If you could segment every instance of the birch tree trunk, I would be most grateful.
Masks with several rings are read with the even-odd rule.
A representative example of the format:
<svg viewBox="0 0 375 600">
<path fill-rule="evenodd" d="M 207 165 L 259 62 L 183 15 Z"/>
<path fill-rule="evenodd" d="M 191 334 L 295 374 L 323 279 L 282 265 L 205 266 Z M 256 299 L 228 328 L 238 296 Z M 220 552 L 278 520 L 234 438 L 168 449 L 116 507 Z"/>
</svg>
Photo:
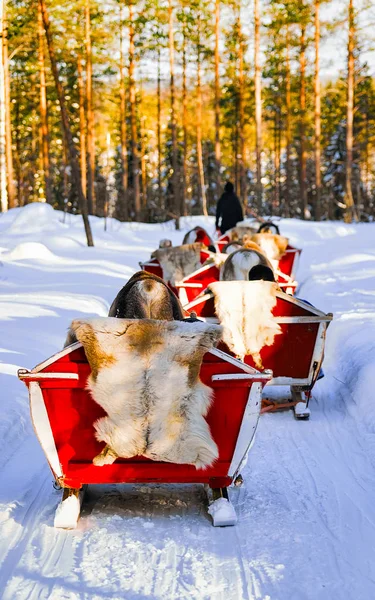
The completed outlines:
<svg viewBox="0 0 375 600">
<path fill-rule="evenodd" d="M 3 45 L 3 58 L 4 80 L 4 93 L 5 115 L 5 140 L 6 162 L 7 191 L 8 203 L 8 208 L 14 208 L 16 198 L 14 182 L 13 163 L 11 126 L 10 97 L 10 78 L 8 52 L 8 27 L 6 13 L 6 4 L 4 0 L 3 11 L 3 27 L 2 31 Z"/>
<path fill-rule="evenodd" d="M 347 119 L 346 142 L 346 155 L 345 172 L 346 178 L 345 201 L 346 208 L 344 217 L 346 222 L 351 222 L 355 214 L 354 200 L 352 193 L 352 173 L 353 151 L 353 125 L 354 103 L 354 28 L 355 30 L 353 0 L 349 0 L 349 23 L 348 46 L 348 64 L 347 87 Z"/>
<path fill-rule="evenodd" d="M 215 152 L 216 174 L 216 189 L 215 200 L 217 201 L 221 193 L 221 154 L 220 131 L 220 76 L 219 71 L 220 61 L 219 46 L 220 24 L 220 0 L 215 0 Z"/>
<path fill-rule="evenodd" d="M 94 128 L 93 106 L 92 85 L 92 58 L 91 35 L 91 23 L 90 0 L 86 0 L 85 7 L 85 34 L 86 56 L 86 91 L 87 113 L 87 198 L 88 210 L 90 214 L 95 214 L 96 210 L 95 187 L 94 188 L 95 174 L 95 151 Z"/>
<path fill-rule="evenodd" d="M 262 143 L 262 110 L 261 87 L 260 47 L 260 23 L 259 0 L 254 0 L 255 41 L 255 53 L 254 57 L 255 73 L 255 107 L 256 129 L 256 185 L 257 207 L 260 215 L 262 208 L 262 198 L 263 194 L 262 187 L 262 167 L 261 163 Z"/>
<path fill-rule="evenodd" d="M 197 150 L 198 172 L 200 193 L 202 204 L 203 215 L 208 216 L 206 195 L 205 190 L 204 168 L 203 164 L 202 145 L 202 100 L 201 77 L 201 53 L 200 42 L 201 26 L 200 15 L 198 15 L 197 24 L 197 114 L 197 123 L 196 127 L 197 135 Z"/>
<path fill-rule="evenodd" d="M 315 67 L 314 88 L 315 110 L 315 212 L 315 220 L 320 221 L 321 217 L 321 144 L 320 140 L 321 136 L 321 99 L 320 76 L 320 18 L 319 14 L 320 4 L 320 0 L 315 0 Z"/>
<path fill-rule="evenodd" d="M 175 50 L 174 46 L 173 15 L 173 9 L 172 0 L 169 0 L 168 6 L 169 24 L 169 47 L 170 69 L 170 91 L 171 113 L 172 152 L 172 168 L 173 172 L 172 177 L 173 199 L 173 211 L 175 215 L 176 223 L 176 229 L 179 229 L 180 204 L 179 195 L 179 184 L 178 161 L 177 133 L 176 120 L 176 101 L 174 75 L 174 54 Z"/>
<path fill-rule="evenodd" d="M 0 172 L 1 212 L 6 212 L 8 208 L 7 179 L 6 158 L 6 146 L 5 123 L 5 82 L 4 63 L 3 59 L 4 55 L 3 51 L 4 39 L 4 26 L 5 0 L 0 0 L 1 38 L 0 77 Z"/>
<path fill-rule="evenodd" d="M 64 88 L 59 78 L 57 63 L 50 27 L 49 20 L 46 8 L 45 0 L 39 0 L 43 21 L 50 61 L 60 107 L 63 130 L 64 136 L 68 150 L 71 169 L 73 179 L 76 189 L 83 220 L 88 246 L 94 246 L 91 229 L 88 217 L 86 199 L 82 189 L 82 185 L 80 172 L 76 149 L 74 144 L 70 126 L 69 118 L 66 105 Z"/>
<path fill-rule="evenodd" d="M 134 75 L 135 52 L 134 39 L 135 32 L 134 29 L 134 23 L 133 4 L 129 4 L 129 86 L 131 141 L 132 165 L 132 180 L 135 216 L 136 220 L 140 222 L 141 214 L 140 192 L 139 171 L 139 164 L 138 141 L 136 115 L 136 93 Z"/>
<path fill-rule="evenodd" d="M 39 3 L 38 6 L 38 56 L 39 68 L 40 90 L 40 120 L 41 158 L 41 166 L 44 178 L 45 198 L 48 204 L 52 204 L 53 201 L 52 192 L 49 151 L 49 135 L 47 109 L 46 79 L 45 68 L 44 39 L 43 22 Z"/>
</svg>

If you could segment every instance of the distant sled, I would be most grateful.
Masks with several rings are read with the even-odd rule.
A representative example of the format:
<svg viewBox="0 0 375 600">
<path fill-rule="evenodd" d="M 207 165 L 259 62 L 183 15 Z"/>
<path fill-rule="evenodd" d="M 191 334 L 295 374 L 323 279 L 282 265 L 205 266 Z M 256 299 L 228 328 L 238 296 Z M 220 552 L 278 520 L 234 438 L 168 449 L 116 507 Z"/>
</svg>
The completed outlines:
<svg viewBox="0 0 375 600">
<path fill-rule="evenodd" d="M 327 328 L 333 317 L 331 313 L 326 314 L 307 303 L 278 291 L 276 293 L 277 301 L 273 314 L 281 328 L 281 334 L 276 336 L 272 345 L 263 347 L 260 354 L 264 369 L 273 371 L 273 378 L 268 385 L 281 386 L 289 386 L 291 393 L 291 399 L 281 404 L 270 402 L 263 406 L 263 412 L 283 408 L 294 408 L 296 419 L 309 419 L 310 411 L 308 407 L 310 395 L 318 376 L 323 361 L 325 340 Z M 212 291 L 196 298 L 183 307 L 188 312 L 195 312 L 198 318 L 212 322 L 219 322 L 215 311 L 214 296 Z M 255 366 L 252 356 L 247 356 L 243 359 L 248 366 Z M 221 348 L 227 352 L 227 347 L 223 344 Z"/>
</svg>

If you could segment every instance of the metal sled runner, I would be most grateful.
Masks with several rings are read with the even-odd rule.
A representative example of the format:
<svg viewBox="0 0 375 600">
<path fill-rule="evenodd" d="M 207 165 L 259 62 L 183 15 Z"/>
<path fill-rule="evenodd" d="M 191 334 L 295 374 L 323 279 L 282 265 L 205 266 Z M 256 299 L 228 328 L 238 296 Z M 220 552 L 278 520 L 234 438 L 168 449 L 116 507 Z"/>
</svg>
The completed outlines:
<svg viewBox="0 0 375 600">
<path fill-rule="evenodd" d="M 197 470 L 193 465 L 176 464 L 152 461 L 141 456 L 128 459 L 118 459 L 111 465 L 95 466 L 92 461 L 105 444 L 96 440 L 94 426 L 96 420 L 106 414 L 85 389 L 90 370 L 83 348 L 79 342 L 56 354 L 30 371 L 19 369 L 18 377 L 27 385 L 29 392 L 31 415 L 35 431 L 55 479 L 63 488 L 63 499 L 56 512 L 55 527 L 75 528 L 79 517 L 85 484 L 142 483 L 206 483 L 213 489 L 216 499 L 211 505 L 209 511 L 213 518 L 214 525 L 233 525 L 237 521 L 234 509 L 228 499 L 226 489 L 238 476 L 254 436 L 258 421 L 263 387 L 273 376 L 268 372 L 261 373 L 219 350 L 212 350 L 205 355 L 200 374 L 201 381 L 214 389 L 214 397 L 207 419 L 213 437 L 219 449 L 219 458 L 214 465 L 206 469 Z"/>
</svg>

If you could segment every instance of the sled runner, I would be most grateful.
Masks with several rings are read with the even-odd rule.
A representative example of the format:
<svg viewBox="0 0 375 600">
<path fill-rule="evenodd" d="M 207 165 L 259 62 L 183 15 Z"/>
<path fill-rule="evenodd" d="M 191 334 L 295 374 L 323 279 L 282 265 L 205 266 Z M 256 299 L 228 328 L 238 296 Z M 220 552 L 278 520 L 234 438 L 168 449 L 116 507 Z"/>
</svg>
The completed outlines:
<svg viewBox="0 0 375 600">
<path fill-rule="evenodd" d="M 274 373 L 269 385 L 290 387 L 292 399 L 282 403 L 270 402 L 264 402 L 263 412 L 293 407 L 296 419 L 309 419 L 310 413 L 308 406 L 310 394 L 319 374 L 324 355 L 324 347 L 327 328 L 333 317 L 330 313 L 326 314 L 307 303 L 277 290 L 276 295 L 276 304 L 272 313 L 281 329 L 281 333 L 275 336 L 272 345 L 263 347 L 260 352 L 261 361 L 264 369 L 269 369 Z M 215 309 L 214 293 L 208 292 L 192 301 L 184 307 L 187 312 L 195 312 L 198 318 L 211 322 L 219 322 Z M 243 360 L 248 365 L 255 366 L 252 356 L 246 355 Z M 219 347 L 228 352 L 227 346 L 222 343 Z M 249 286 L 256 282 L 248 282 Z"/>
<path fill-rule="evenodd" d="M 212 436 L 218 447 L 219 459 L 210 467 L 201 470 L 192 465 L 155 461 L 139 456 L 128 459 L 119 458 L 112 464 L 97 466 L 92 460 L 102 451 L 105 444 L 96 440 L 94 424 L 107 413 L 94 401 L 87 389 L 87 381 L 91 371 L 82 345 L 78 342 L 51 357 L 31 370 L 19 369 L 18 376 L 28 386 L 32 421 L 35 431 L 56 481 L 63 489 L 63 498 L 56 512 L 54 523 L 56 527 L 74 528 L 77 523 L 86 484 L 144 483 L 205 483 L 213 490 L 214 502 L 208 507 L 215 526 L 234 525 L 237 519 L 234 509 L 228 498 L 226 488 L 239 477 L 240 468 L 247 456 L 258 422 L 263 387 L 272 378 L 272 374 L 266 371 L 262 373 L 219 350 L 214 349 L 205 354 L 200 372 L 200 380 L 214 390 L 214 397 L 206 419 Z"/>
</svg>

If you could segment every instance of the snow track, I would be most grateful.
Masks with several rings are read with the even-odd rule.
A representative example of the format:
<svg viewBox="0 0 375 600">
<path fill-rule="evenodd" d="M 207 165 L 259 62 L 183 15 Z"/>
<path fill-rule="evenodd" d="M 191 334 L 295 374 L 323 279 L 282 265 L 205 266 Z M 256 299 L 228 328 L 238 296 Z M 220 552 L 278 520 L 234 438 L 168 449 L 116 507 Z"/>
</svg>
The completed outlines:
<svg viewBox="0 0 375 600">
<path fill-rule="evenodd" d="M 31 367 L 61 347 L 69 321 L 77 315 L 103 315 L 121 286 L 163 236 L 179 242 L 183 234 L 161 226 L 110 224 L 106 234 L 99 219 L 93 219 L 96 248 L 86 249 L 80 220 L 73 217 L 64 225 L 59 214 L 37 206 L 39 222 L 22 234 L 20 208 L 1 216 L 2 246 L 0 273 L 1 383 L 0 390 L 0 598 L 7 600 L 43 599 L 63 600 L 166 600 L 372 600 L 375 596 L 375 411 L 373 396 L 375 373 L 375 336 L 374 225 L 345 226 L 337 223 L 311 224 L 285 220 L 280 229 L 304 250 L 298 279 L 303 282 L 299 295 L 315 303 L 319 309 L 335 312 L 335 319 L 329 329 L 325 365 L 326 377 L 316 385 L 310 422 L 295 422 L 291 412 L 263 415 L 244 475 L 244 487 L 230 491 L 239 518 L 236 528 L 213 529 L 203 486 L 153 485 L 89 486 L 77 531 L 61 531 L 53 529 L 53 515 L 61 494 L 52 488 L 52 477 L 29 421 L 27 391 L 16 378 L 17 366 Z M 39 243 L 37 256 L 28 259 L 20 243 Z M 187 228 L 203 221 L 190 219 Z"/>
</svg>

